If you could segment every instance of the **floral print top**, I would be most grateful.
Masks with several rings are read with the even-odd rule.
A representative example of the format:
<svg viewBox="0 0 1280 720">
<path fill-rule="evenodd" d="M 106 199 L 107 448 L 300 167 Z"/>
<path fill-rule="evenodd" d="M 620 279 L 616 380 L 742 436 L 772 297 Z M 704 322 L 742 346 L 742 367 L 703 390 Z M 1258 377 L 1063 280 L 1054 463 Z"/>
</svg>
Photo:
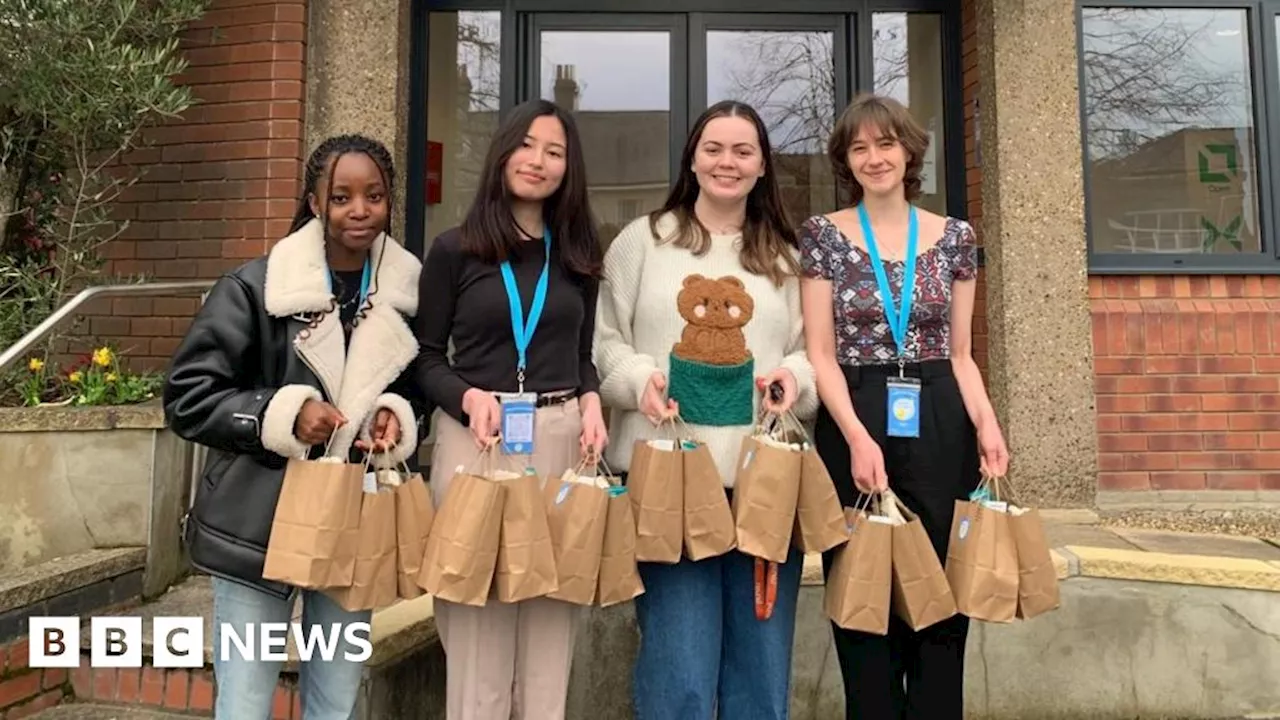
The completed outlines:
<svg viewBox="0 0 1280 720">
<path fill-rule="evenodd" d="M 806 220 L 799 232 L 802 268 L 806 277 L 826 279 L 832 282 L 837 361 L 843 365 L 868 365 L 897 363 L 898 350 L 888 323 L 870 257 L 865 250 L 852 244 L 833 222 L 818 214 Z M 976 238 L 971 226 L 963 220 L 947 217 L 943 235 L 936 244 L 918 255 L 912 308 L 907 334 L 905 359 L 909 362 L 948 358 L 950 354 L 950 321 L 952 281 L 973 279 L 976 275 L 977 264 Z M 883 260 L 888 281 L 894 292 L 895 306 L 899 303 L 905 267 L 902 261 Z"/>
</svg>

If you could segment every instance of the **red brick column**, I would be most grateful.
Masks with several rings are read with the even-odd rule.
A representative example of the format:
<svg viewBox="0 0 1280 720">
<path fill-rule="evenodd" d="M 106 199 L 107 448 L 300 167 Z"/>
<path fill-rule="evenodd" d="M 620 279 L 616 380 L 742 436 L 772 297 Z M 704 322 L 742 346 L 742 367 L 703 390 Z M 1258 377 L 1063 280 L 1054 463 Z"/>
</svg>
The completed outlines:
<svg viewBox="0 0 1280 720">
<path fill-rule="evenodd" d="M 978 100 L 980 78 L 978 68 L 977 39 L 977 26 L 974 0 L 963 0 L 961 13 L 962 21 L 962 51 L 964 136 L 967 206 L 970 224 L 974 227 L 981 245 L 983 212 L 982 195 L 982 174 L 977 140 L 979 123 Z M 988 332 L 986 314 L 986 274 L 984 270 L 979 272 L 973 324 L 973 341 L 975 358 L 985 377 L 988 371 Z"/>
</svg>

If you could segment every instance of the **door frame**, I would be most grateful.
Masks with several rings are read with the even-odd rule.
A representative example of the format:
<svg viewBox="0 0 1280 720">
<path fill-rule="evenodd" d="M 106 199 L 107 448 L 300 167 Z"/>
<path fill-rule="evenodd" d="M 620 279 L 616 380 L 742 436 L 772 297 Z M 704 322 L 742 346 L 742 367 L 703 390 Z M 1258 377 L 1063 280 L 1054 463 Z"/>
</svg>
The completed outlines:
<svg viewBox="0 0 1280 720">
<path fill-rule="evenodd" d="M 872 13 L 911 12 L 939 14 L 942 30 L 944 132 L 948 215 L 968 219 L 968 190 L 964 127 L 965 121 L 960 3 L 955 0 L 646 0 L 643 12 L 635 12 L 635 0 L 414 0 L 410 4 L 409 88 L 406 178 L 406 228 L 402 235 L 406 247 L 422 257 L 426 239 L 424 194 L 426 185 L 427 45 L 431 12 L 454 11 L 501 11 L 500 68 L 500 117 L 515 105 L 517 97 L 527 97 L 528 75 L 519 71 L 520 58 L 528 57 L 533 35 L 528 13 L 573 17 L 572 22 L 588 30 L 622 26 L 618 19 L 660 17 L 668 28 L 673 17 L 689 18 L 683 29 L 689 43 L 672 42 L 672 138 L 686 134 L 693 116 L 702 111 L 693 103 L 683 99 L 685 113 L 676 112 L 677 52 L 685 63 L 694 61 L 685 48 L 697 47 L 703 49 L 697 61 L 705 65 L 705 34 L 694 32 L 695 19 L 742 19 L 754 29 L 791 29 L 786 22 L 801 15 L 840 16 L 844 22 L 843 42 L 845 87 L 837 80 L 837 113 L 842 110 L 840 91 L 846 104 L 858 91 L 873 89 L 873 42 Z M 769 25 L 769 17 L 786 20 L 780 25 Z M 673 150 L 674 168 L 678 165 L 678 150 Z"/>
</svg>

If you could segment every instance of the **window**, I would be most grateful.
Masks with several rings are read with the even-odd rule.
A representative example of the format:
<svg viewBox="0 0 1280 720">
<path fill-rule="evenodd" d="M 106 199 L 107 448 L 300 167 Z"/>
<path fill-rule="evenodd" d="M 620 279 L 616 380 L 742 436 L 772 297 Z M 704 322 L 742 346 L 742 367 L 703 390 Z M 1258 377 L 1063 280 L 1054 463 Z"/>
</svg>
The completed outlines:
<svg viewBox="0 0 1280 720">
<path fill-rule="evenodd" d="M 491 137 L 497 126 L 500 98 L 501 14 L 496 11 L 430 12 L 426 88 L 426 126 L 429 152 L 438 153 L 439 175 L 427 178 L 431 191 L 426 201 L 424 249 L 440 233 L 461 223 L 475 195 L 483 162 Z"/>
<path fill-rule="evenodd" d="M 923 167 L 921 197 L 916 201 L 920 206 L 935 213 L 946 214 L 948 210 L 945 133 L 943 36 L 943 16 L 932 13 L 900 13 L 878 12 L 873 15 L 874 92 L 893 97 L 903 103 L 928 133 L 930 140 Z"/>
<path fill-rule="evenodd" d="M 1081 7 L 1080 67 L 1088 238 L 1092 271 L 1279 271 L 1274 203 L 1268 190 L 1273 169 L 1280 160 L 1280 145 L 1269 139 L 1268 118 L 1280 119 L 1263 100 L 1280 92 L 1275 75 L 1260 68 L 1264 53 L 1275 56 L 1271 37 L 1264 42 L 1255 3 L 1218 2 L 1212 7 L 1136 7 L 1114 3 Z"/>
</svg>

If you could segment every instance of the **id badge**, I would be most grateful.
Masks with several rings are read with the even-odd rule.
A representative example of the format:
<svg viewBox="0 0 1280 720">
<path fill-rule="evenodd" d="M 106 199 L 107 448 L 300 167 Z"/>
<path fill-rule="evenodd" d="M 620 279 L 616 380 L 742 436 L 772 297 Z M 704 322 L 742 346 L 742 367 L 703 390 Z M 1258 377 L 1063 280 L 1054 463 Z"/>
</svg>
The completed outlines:
<svg viewBox="0 0 1280 720">
<path fill-rule="evenodd" d="M 887 427 L 887 434 L 892 437 L 919 438 L 920 432 L 919 415 L 920 411 L 921 387 L 919 380 L 912 378 L 895 378 L 887 381 L 887 406 L 888 410 Z"/>
<path fill-rule="evenodd" d="M 505 455 L 531 455 L 534 451 L 534 431 L 536 407 L 536 395 L 531 393 L 500 395 L 502 448 Z"/>
</svg>

